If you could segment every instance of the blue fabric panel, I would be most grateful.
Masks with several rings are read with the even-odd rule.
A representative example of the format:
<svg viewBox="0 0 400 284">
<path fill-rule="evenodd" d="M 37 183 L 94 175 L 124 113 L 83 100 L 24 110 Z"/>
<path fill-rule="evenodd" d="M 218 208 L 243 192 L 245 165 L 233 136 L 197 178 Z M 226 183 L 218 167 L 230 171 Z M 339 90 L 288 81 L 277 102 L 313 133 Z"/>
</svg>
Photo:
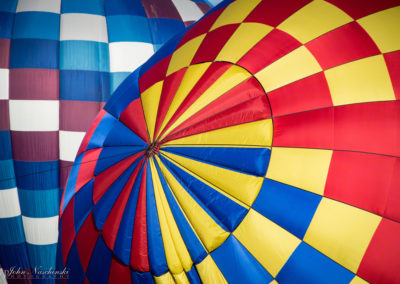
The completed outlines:
<svg viewBox="0 0 400 284">
<path fill-rule="evenodd" d="M 144 272 L 132 271 L 131 275 L 131 279 L 132 279 L 131 283 L 149 284 L 153 284 L 154 282 L 154 280 L 150 272 Z"/>
<path fill-rule="evenodd" d="M 191 284 L 200 284 L 202 283 L 197 271 L 194 265 L 193 265 L 191 269 L 192 270 L 187 271 L 186 274 Z"/>
<path fill-rule="evenodd" d="M 110 74 L 110 80 L 111 94 L 115 93 L 114 92 L 119 86 L 131 73 L 132 72 L 113 72 L 111 73 Z"/>
<path fill-rule="evenodd" d="M 171 173 L 187 186 L 184 187 L 189 188 L 191 196 L 196 196 L 201 201 L 200 204 L 204 204 L 218 218 L 219 222 L 223 223 L 229 231 L 233 231 L 240 223 L 246 215 L 248 210 L 242 206 L 216 191 L 208 185 L 197 179 L 162 157 L 161 158 L 162 162 L 171 170 Z"/>
<path fill-rule="evenodd" d="M 0 131 L 0 160 L 5 160 L 12 159 L 12 153 L 11 138 L 10 131 L 6 130 L 8 131 Z"/>
<path fill-rule="evenodd" d="M 53 244 L 43 245 L 34 245 L 27 243 L 27 248 L 30 261 L 31 267 L 36 268 L 39 270 L 45 271 L 50 269 L 54 269 L 55 265 L 57 247 L 57 243 Z"/>
<path fill-rule="evenodd" d="M 63 271 L 64 269 L 65 268 L 65 271 L 69 271 L 64 267 L 64 265 L 62 256 L 61 239 L 61 235 L 59 232 L 58 238 L 56 256 L 56 268 L 54 268 L 58 271 Z M 61 284 L 61 280 L 60 279 L 56 279 L 56 283 L 59 284 Z M 62 221 L 60 221 L 59 226 L 59 228 L 61 228 L 60 224 L 61 226 Z"/>
<path fill-rule="evenodd" d="M 224 276 L 228 283 L 269 283 L 274 279 L 263 267 L 240 243 L 233 235 L 230 235 L 226 241 L 218 248 L 211 253 L 212 257 Z"/>
<path fill-rule="evenodd" d="M 87 150 L 96 148 L 100 148 L 103 147 L 104 142 L 107 137 L 108 134 L 114 126 L 118 121 L 117 119 L 108 113 L 106 113 L 103 117 L 101 121 L 100 121 L 91 138 L 88 144 L 87 149 Z"/>
<path fill-rule="evenodd" d="M 322 197 L 318 195 L 268 179 L 265 179 L 263 185 L 257 198 L 253 205 L 253 208 L 266 217 L 279 225 L 301 239 L 302 239 L 310 223 Z"/>
<path fill-rule="evenodd" d="M 5 38 L 10 39 L 11 37 L 14 20 L 14 13 L 6 12 L 0 12 L 0 38 Z M 4 1 L 0 1 L 0 3 L 2 2 Z"/>
<path fill-rule="evenodd" d="M 110 99 L 107 103 L 104 108 L 106 110 L 111 114 L 118 118 L 120 117 L 120 115 L 130 103 L 136 99 L 140 98 L 140 94 L 138 82 L 138 78 L 140 70 L 140 66 L 139 68 L 128 76 L 115 91 Z"/>
<path fill-rule="evenodd" d="M 194 232 L 180 208 L 175 199 L 159 168 L 158 164 L 156 164 L 161 183 L 169 204 L 171 210 L 180 233 L 189 252 L 192 260 L 197 264 L 201 262 L 207 255 L 207 252 Z"/>
<path fill-rule="evenodd" d="M 141 3 L 141 0 L 105 0 L 104 3 L 105 5 L 106 15 L 123 15 L 127 14 L 141 16 L 146 18 L 146 14 L 144 9 Z"/>
<path fill-rule="evenodd" d="M 103 102 L 108 100 L 110 96 L 110 74 L 107 72 L 90 71 L 80 70 L 60 70 L 60 100 L 90 101 Z"/>
<path fill-rule="evenodd" d="M 80 153 L 75 160 L 74 164 L 71 169 L 66 185 L 64 192 L 64 197 L 62 209 L 63 213 L 65 209 L 69 202 L 75 194 L 76 184 L 77 179 L 81 162 L 84 155 L 84 153 Z"/>
<path fill-rule="evenodd" d="M 61 1 L 61 13 L 83 13 L 100 15 L 104 15 L 104 11 L 103 2 L 102 0 L 84 0 L 86 1 L 78 0 L 65 0 Z"/>
<path fill-rule="evenodd" d="M 57 216 L 59 212 L 59 190 L 57 187 L 56 189 L 38 190 L 32 190 L 18 189 L 19 199 L 21 208 L 21 212 L 23 216 L 31 217 L 36 218 L 43 218 L 48 217 Z"/>
<path fill-rule="evenodd" d="M 150 18 L 149 21 L 150 29 L 152 32 L 153 43 L 156 44 L 163 44 L 173 37 L 175 35 L 178 33 L 186 30 L 186 28 L 183 22 L 178 20 L 173 19 L 157 18 Z"/>
<path fill-rule="evenodd" d="M 281 284 L 288 283 L 321 284 L 349 283 L 353 279 L 354 274 L 340 265 L 330 259 L 311 247 L 305 243 L 301 243 L 296 249 L 284 266 L 278 274 L 276 280 Z"/>
<path fill-rule="evenodd" d="M 85 185 L 75 194 L 74 201 L 74 224 L 75 232 L 78 232 L 84 222 L 92 209 L 94 205 L 92 197 L 93 195 L 93 191 L 94 179 L 90 181 Z"/>
<path fill-rule="evenodd" d="M 34 162 L 14 161 L 17 183 L 18 188 L 25 189 L 35 190 L 40 189 L 53 189 L 58 188 L 59 184 L 59 161 Z"/>
<path fill-rule="evenodd" d="M 109 55 L 108 44 L 103 42 L 75 40 L 60 41 L 60 69 L 65 70 L 84 70 L 105 72 L 109 72 Z"/>
<path fill-rule="evenodd" d="M 142 16 L 128 15 L 116 15 L 107 17 L 107 23 L 109 39 L 109 42 L 125 42 L 123 41 L 132 42 L 139 42 L 152 43 L 152 39 L 151 32 L 149 28 L 148 19 Z"/>
<path fill-rule="evenodd" d="M 144 149 L 142 148 L 144 147 L 112 147 L 108 148 L 103 148 L 98 158 L 94 173 L 96 176 L 115 164 L 132 155 Z"/>
<path fill-rule="evenodd" d="M 129 197 L 119 228 L 114 246 L 114 252 L 122 262 L 126 265 L 130 265 L 130 260 L 132 241 L 133 232 L 136 209 L 139 194 L 140 186 L 143 174 L 143 165 L 136 179 L 132 189 L 132 192 Z"/>
<path fill-rule="evenodd" d="M 69 253 L 65 267 L 66 267 L 69 273 L 68 274 L 68 278 L 67 283 L 83 283 L 85 276 L 85 275 L 84 271 L 80 262 L 76 241 L 74 241 L 69 252 Z"/>
<path fill-rule="evenodd" d="M 23 228 L 22 219 L 21 215 L 17 216 L 8 218 L 0 218 L 0 245 L 12 245 L 21 243 L 25 242 L 25 237 Z"/>
<path fill-rule="evenodd" d="M 61 15 L 53 13 L 45 12 L 19 12 L 21 13 L 16 13 L 13 31 L 13 38 L 15 39 L 19 38 L 44 39 L 55 40 L 59 40 L 60 16 Z"/>
<path fill-rule="evenodd" d="M 92 283 L 108 283 L 109 276 L 109 272 L 111 265 L 112 254 L 110 250 L 106 246 L 101 236 L 100 235 L 93 251 L 92 255 L 87 271 L 87 276 L 88 280 Z"/>
<path fill-rule="evenodd" d="M 0 189 L 7 189 L 16 187 L 16 183 L 13 160 L 9 159 L 11 160 L 0 160 Z"/>
<path fill-rule="evenodd" d="M 158 216 L 151 173 L 150 166 L 147 162 L 147 176 L 146 180 L 147 194 L 146 198 L 147 212 L 147 227 L 148 249 L 150 269 L 154 275 L 159 276 L 167 272 L 168 270 L 163 242 L 161 232 Z"/>
<path fill-rule="evenodd" d="M 187 156 L 203 162 L 216 165 L 250 174 L 264 177 L 268 167 L 271 150 L 264 148 L 240 148 L 218 147 L 164 147 L 162 150 L 180 155 Z"/>
<path fill-rule="evenodd" d="M 98 202 L 94 207 L 93 212 L 95 222 L 98 229 L 101 230 L 108 216 L 118 197 L 134 170 L 137 166 L 140 160 L 137 160 L 110 186 Z"/>
<path fill-rule="evenodd" d="M 144 141 L 138 136 L 130 129 L 121 122 L 117 121 L 114 125 L 114 126 L 109 133 L 104 143 L 104 146 L 145 146 L 147 145 L 145 141 Z"/>
<path fill-rule="evenodd" d="M 14 39 L 11 41 L 10 54 L 10 69 L 15 68 L 33 68 L 54 69 L 58 69 L 59 63 L 59 41 L 54 40 L 40 39 Z"/>
<path fill-rule="evenodd" d="M 11 267 L 16 266 L 20 267 L 21 269 L 25 269 L 30 267 L 26 247 L 26 243 L 25 242 L 12 245 L 1 245 L 0 243 L 0 263 L 3 269 L 10 269 Z M 2 232 L 4 232 L 3 229 Z"/>
<path fill-rule="evenodd" d="M 9 12 L 14 13 L 16 10 L 17 5 L 18 1 L 19 0 L 8 0 L 6 1 L 0 1 L 0 11 Z"/>
</svg>

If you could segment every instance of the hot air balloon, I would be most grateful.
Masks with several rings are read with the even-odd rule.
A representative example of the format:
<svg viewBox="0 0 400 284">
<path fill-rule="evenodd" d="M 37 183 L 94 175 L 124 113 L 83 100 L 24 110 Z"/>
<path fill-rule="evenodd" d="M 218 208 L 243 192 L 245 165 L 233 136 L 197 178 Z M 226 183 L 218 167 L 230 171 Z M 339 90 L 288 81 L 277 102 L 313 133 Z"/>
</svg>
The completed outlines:
<svg viewBox="0 0 400 284">
<path fill-rule="evenodd" d="M 0 2 L 0 237 L 0 263 L 5 270 L 15 266 L 27 272 L 34 269 L 43 270 L 54 269 L 58 232 L 58 217 L 60 193 L 84 134 L 113 91 L 127 75 L 147 60 L 163 43 L 198 19 L 210 9 L 207 1 L 194 2 L 186 0 L 160 1 L 102 0 L 78 1 L 73 0 L 55 1 L 6 0 Z"/>
<path fill-rule="evenodd" d="M 400 7 L 398 1 L 267 1 L 238 0 L 231 3 L 226 2 L 194 25 L 179 38 L 163 47 L 147 62 L 124 81 L 97 117 L 81 144 L 61 202 L 59 267 L 69 268 L 69 280 L 74 283 L 88 282 L 130 283 L 142 282 L 172 283 L 398 283 L 400 262 L 400 142 L 400 39 Z"/>
</svg>

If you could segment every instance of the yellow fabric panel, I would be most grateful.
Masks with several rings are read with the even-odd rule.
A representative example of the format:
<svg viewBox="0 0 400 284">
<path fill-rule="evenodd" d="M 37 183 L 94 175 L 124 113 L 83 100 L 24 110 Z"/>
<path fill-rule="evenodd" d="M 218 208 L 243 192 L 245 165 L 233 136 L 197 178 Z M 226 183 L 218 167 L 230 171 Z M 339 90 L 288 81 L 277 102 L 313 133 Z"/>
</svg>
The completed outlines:
<svg viewBox="0 0 400 284">
<path fill-rule="evenodd" d="M 354 103 L 380 101 L 395 100 L 395 95 L 392 87 L 391 80 L 382 54 L 377 56 L 369 57 L 342 65 L 336 67 L 325 71 L 326 78 L 330 89 L 332 100 L 335 105 L 342 105 Z"/>
<path fill-rule="evenodd" d="M 265 24 L 255 23 L 242 23 L 233 34 L 221 50 L 217 57 L 216 57 L 215 61 L 225 61 L 235 63 L 243 56 L 252 48 L 274 28 Z"/>
<path fill-rule="evenodd" d="M 248 71 L 241 67 L 233 65 L 226 71 L 190 106 L 188 108 L 173 124 L 170 128 L 166 131 L 164 136 L 169 133 L 183 122 L 189 118 L 209 104 L 220 97 L 228 91 L 235 87 L 244 81 L 252 76 Z"/>
<path fill-rule="evenodd" d="M 170 272 L 168 272 L 160 276 L 153 276 L 154 279 L 156 284 L 175 284 L 175 282 Z"/>
<path fill-rule="evenodd" d="M 203 261 L 196 265 L 196 268 L 202 282 L 206 284 L 226 284 L 228 283 L 219 269 L 210 255 L 207 255 L 207 256 Z"/>
<path fill-rule="evenodd" d="M 332 150 L 307 149 L 301 148 L 289 148 L 273 147 L 271 153 L 270 161 L 266 176 L 267 178 L 281 182 L 321 195 L 323 195 L 327 176 L 332 155 Z"/>
<path fill-rule="evenodd" d="M 189 66 L 198 48 L 202 42 L 206 35 L 207 34 L 203 34 L 192 39 L 184 44 L 175 51 L 172 56 L 169 64 L 167 72 L 167 76 L 185 67 Z"/>
<path fill-rule="evenodd" d="M 252 209 L 251 209 L 240 225 L 238 227 L 233 233 L 234 235 L 271 275 L 275 277 L 279 272 L 301 241 L 296 237 L 290 233 Z"/>
<path fill-rule="evenodd" d="M 367 284 L 369 283 L 356 275 L 350 283 L 351 284 Z"/>
<path fill-rule="evenodd" d="M 165 251 L 168 267 L 173 274 L 178 274 L 184 271 L 189 271 L 193 263 L 175 221 L 161 184 L 153 159 L 150 159 L 150 164 L 157 208 Z"/>
<path fill-rule="evenodd" d="M 165 143 L 165 145 L 183 144 L 190 145 L 247 145 L 271 146 L 272 142 L 273 128 L 272 120 L 269 119 L 262 120 L 223 128 L 178 139 Z"/>
<path fill-rule="evenodd" d="M 162 164 L 158 158 L 157 159 L 158 163 L 160 166 L 162 173 L 166 180 L 186 217 L 193 228 L 208 251 L 212 251 L 222 244 L 229 236 L 229 233 L 222 229 L 201 207 L 187 192 L 173 176 L 166 167 Z"/>
<path fill-rule="evenodd" d="M 327 2 L 320 0 L 316 0 L 311 2 L 296 12 L 279 25 L 277 28 L 286 32 L 293 36 L 301 42 L 306 43 L 314 39 L 323 34 L 335 29 L 354 20 L 340 9 L 337 7 Z"/>
<path fill-rule="evenodd" d="M 176 283 L 179 284 L 190 284 L 190 282 L 185 272 L 181 272 L 180 274 L 173 274 L 173 277 Z"/>
<path fill-rule="evenodd" d="M 198 81 L 203 75 L 211 64 L 212 63 L 202 63 L 200 64 L 192 65 L 188 67 L 180 84 L 175 94 L 170 106 L 162 123 L 160 129 L 160 133 L 164 129 L 167 123 L 171 118 L 181 104 Z"/>
<path fill-rule="evenodd" d="M 269 283 L 270 284 L 280 284 L 275 280 L 274 280 Z"/>
<path fill-rule="evenodd" d="M 192 172 L 189 173 L 197 179 L 206 184 L 213 189 L 226 197 L 237 203 L 243 207 L 247 209 L 251 208 L 236 198 L 228 194 L 212 184 L 207 181 L 199 176 Z M 161 150 L 161 154 L 163 154 L 164 158 L 165 158 L 178 167 L 182 170 L 187 172 L 187 169 L 183 168 L 183 167 L 172 160 L 165 155 L 165 154 L 169 154 L 167 153 Z"/>
<path fill-rule="evenodd" d="M 331 199 L 323 198 L 320 203 L 312 220 L 304 238 L 307 243 L 354 273 L 356 273 L 361 261 L 375 231 L 382 218 L 378 216 L 363 210 Z"/>
<path fill-rule="evenodd" d="M 150 141 L 153 141 L 154 132 L 159 103 L 163 84 L 163 81 L 159 81 L 153 85 L 141 94 L 141 99 L 145 118 L 147 127 L 149 133 Z"/>
<path fill-rule="evenodd" d="M 357 20 L 358 23 L 365 29 L 375 42 L 382 53 L 385 53 L 398 50 L 400 49 L 400 5 L 399 6 L 384 10 Z"/>
<path fill-rule="evenodd" d="M 210 31 L 222 26 L 230 24 L 241 23 L 253 10 L 262 0 L 235 0 L 228 6 L 225 9 L 217 19 L 214 23 L 210 30 Z"/>
<path fill-rule="evenodd" d="M 317 61 L 307 48 L 302 46 L 274 62 L 254 75 L 260 81 L 266 93 L 268 92 L 298 80 L 322 71 L 322 69 Z"/>
<path fill-rule="evenodd" d="M 258 177 L 219 167 L 194 160 L 170 153 L 165 153 L 166 156 L 172 159 L 190 171 L 191 171 L 218 187 L 222 190 L 250 206 L 252 205 L 258 194 L 262 185 L 264 179 L 262 177 Z"/>
</svg>

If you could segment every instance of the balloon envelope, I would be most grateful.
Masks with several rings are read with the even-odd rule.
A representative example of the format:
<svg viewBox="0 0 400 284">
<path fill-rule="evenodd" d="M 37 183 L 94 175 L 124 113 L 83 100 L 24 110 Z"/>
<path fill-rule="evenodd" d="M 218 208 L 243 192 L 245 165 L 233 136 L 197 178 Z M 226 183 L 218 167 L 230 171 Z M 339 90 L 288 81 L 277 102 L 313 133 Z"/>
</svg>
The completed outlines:
<svg viewBox="0 0 400 284">
<path fill-rule="evenodd" d="M 242 1 L 224 4 L 193 26 L 177 40 L 160 49 L 149 61 L 125 80 L 98 116 L 83 140 L 68 181 L 61 205 L 60 241 L 60 266 L 70 268 L 71 281 L 143 281 L 195 283 L 316 283 L 399 283 L 400 251 L 400 195 L 399 130 L 400 124 L 399 83 L 400 43 L 398 39 L 400 8 L 395 1 L 361 3 L 357 1 Z"/>
</svg>

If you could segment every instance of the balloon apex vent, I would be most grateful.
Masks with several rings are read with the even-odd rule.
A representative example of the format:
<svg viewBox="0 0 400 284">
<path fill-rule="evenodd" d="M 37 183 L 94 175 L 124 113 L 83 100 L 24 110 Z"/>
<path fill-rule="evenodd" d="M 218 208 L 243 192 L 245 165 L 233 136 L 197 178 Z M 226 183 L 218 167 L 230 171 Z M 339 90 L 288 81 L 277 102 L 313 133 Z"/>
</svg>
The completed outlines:
<svg viewBox="0 0 400 284">
<path fill-rule="evenodd" d="M 149 157 L 153 156 L 157 154 L 158 154 L 159 150 L 160 150 L 160 146 L 158 142 L 153 142 L 147 147 L 146 152 L 146 156 Z"/>
</svg>

